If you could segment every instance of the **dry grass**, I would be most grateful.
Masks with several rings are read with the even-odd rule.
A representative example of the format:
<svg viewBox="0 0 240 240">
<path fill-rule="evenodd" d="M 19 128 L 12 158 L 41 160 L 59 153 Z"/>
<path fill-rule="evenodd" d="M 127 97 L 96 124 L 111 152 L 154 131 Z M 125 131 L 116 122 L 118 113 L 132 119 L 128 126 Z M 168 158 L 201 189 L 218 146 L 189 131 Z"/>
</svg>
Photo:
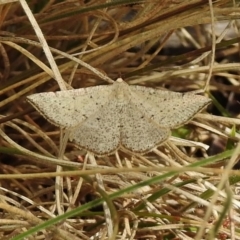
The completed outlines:
<svg viewBox="0 0 240 240">
<path fill-rule="evenodd" d="M 239 211 L 240 203 L 238 193 L 238 171 L 232 170 L 238 161 L 239 147 L 239 68 L 239 16 L 240 8 L 237 0 L 234 4 L 227 0 L 210 1 L 206 0 L 120 1 L 93 0 L 87 1 L 15 1 L 0 1 L 0 40 L 1 70 L 0 74 L 1 142 L 0 231 L 0 239 L 142 239 L 240 239 L 239 228 L 240 220 Z M 212 97 L 213 103 L 205 112 L 198 115 L 187 125 L 173 131 L 173 136 L 166 143 L 144 156 L 122 152 L 107 157 L 97 158 L 83 151 L 76 151 L 78 147 L 69 141 L 63 156 L 63 142 L 59 140 L 59 130 L 41 117 L 25 100 L 26 96 L 38 92 L 52 91 L 100 85 L 116 79 L 119 75 L 130 84 L 167 88 L 171 90 L 183 92 L 197 90 L 204 90 L 206 96 Z"/>
</svg>

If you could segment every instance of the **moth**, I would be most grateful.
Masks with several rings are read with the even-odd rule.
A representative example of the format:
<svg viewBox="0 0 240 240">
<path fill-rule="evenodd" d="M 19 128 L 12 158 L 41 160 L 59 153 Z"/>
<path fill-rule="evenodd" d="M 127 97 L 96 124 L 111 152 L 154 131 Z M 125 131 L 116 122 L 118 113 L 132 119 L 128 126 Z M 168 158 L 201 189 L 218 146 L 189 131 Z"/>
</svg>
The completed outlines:
<svg viewBox="0 0 240 240">
<path fill-rule="evenodd" d="M 27 101 L 32 104 L 41 115 L 53 124 L 63 129 L 67 129 L 71 131 L 70 138 L 73 141 L 81 148 L 91 152 L 98 156 L 110 155 L 119 149 L 125 149 L 131 152 L 136 153 L 144 154 L 150 151 L 155 147 L 160 145 L 168 139 L 171 133 L 171 129 L 177 128 L 191 120 L 194 116 L 211 102 L 209 98 L 189 92 L 190 93 L 181 93 L 135 85 L 129 85 L 120 78 L 112 84 L 64 91 L 39 93 L 28 96 Z"/>
</svg>

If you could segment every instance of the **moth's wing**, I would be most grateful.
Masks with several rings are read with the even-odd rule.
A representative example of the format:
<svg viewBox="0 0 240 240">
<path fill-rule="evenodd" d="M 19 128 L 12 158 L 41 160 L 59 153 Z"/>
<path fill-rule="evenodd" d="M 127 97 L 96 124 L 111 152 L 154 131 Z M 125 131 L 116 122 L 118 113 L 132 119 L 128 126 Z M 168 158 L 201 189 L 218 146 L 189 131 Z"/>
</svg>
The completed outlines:
<svg viewBox="0 0 240 240">
<path fill-rule="evenodd" d="M 108 155 L 114 152 L 119 148 L 120 142 L 119 117 L 119 111 L 120 113 L 119 107 L 116 101 L 109 101 L 108 103 L 100 107 L 96 113 L 83 122 L 73 130 L 72 139 L 79 147 L 89 151 L 93 153 L 98 156 Z"/>
<path fill-rule="evenodd" d="M 135 103 L 139 103 L 139 108 L 141 111 L 145 111 L 148 116 L 158 124 L 163 127 L 175 128 L 182 125 L 186 123 L 190 120 L 200 111 L 212 101 L 209 98 L 191 93 L 180 93 L 167 91 L 158 89 L 148 88 L 140 86 L 130 86 L 131 92 L 131 100 Z"/>
<path fill-rule="evenodd" d="M 122 109 L 120 121 L 121 141 L 121 146 L 126 149 L 132 152 L 139 153 L 145 153 L 151 150 L 156 146 L 161 144 L 168 139 L 170 134 L 170 130 L 166 128 L 161 127 L 154 122 L 147 116 L 145 112 L 140 111 L 137 104 L 135 104 L 130 101 L 129 103 L 125 105 Z"/>
<path fill-rule="evenodd" d="M 89 117 L 97 111 L 98 111 L 99 107 L 105 105 L 109 100 L 109 96 L 112 92 L 113 85 L 103 85 L 105 86 L 100 86 L 71 90 L 55 92 L 50 92 L 34 94 L 27 97 L 27 101 L 31 103 L 45 118 L 53 124 L 60 127 L 66 128 L 70 128 L 74 127 L 84 120 Z"/>
</svg>

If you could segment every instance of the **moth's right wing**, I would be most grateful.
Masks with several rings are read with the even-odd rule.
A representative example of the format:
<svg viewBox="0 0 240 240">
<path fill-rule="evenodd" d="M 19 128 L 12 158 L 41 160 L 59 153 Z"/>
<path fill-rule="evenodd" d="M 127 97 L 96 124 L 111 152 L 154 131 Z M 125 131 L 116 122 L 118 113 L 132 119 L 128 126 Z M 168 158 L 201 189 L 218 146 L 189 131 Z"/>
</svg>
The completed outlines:
<svg viewBox="0 0 240 240">
<path fill-rule="evenodd" d="M 85 120 L 98 111 L 100 107 L 105 105 L 108 102 L 113 89 L 113 84 L 109 85 L 99 86 L 94 87 L 84 88 L 72 90 L 53 92 L 39 93 L 31 95 L 27 97 L 27 101 L 32 104 L 34 108 L 41 113 L 41 115 L 54 125 L 64 128 L 72 128 L 76 126 L 80 123 Z"/>
<path fill-rule="evenodd" d="M 115 152 L 119 148 L 120 144 L 120 112 L 121 108 L 116 101 L 110 101 L 109 103 L 99 108 L 99 110 L 93 115 L 83 122 L 73 130 L 71 135 L 70 140 L 72 139 L 79 147 L 91 152 L 98 156 L 108 155 Z"/>
</svg>

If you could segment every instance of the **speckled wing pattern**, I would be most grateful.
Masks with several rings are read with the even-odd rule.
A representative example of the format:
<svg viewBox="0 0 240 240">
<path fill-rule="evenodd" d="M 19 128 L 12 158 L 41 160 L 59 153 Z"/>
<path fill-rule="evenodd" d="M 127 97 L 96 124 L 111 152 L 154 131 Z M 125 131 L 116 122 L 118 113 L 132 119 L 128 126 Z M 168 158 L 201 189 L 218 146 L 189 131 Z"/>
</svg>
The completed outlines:
<svg viewBox="0 0 240 240">
<path fill-rule="evenodd" d="M 100 106 L 104 105 L 108 102 L 111 95 L 113 91 L 113 85 L 107 85 L 105 86 L 99 86 L 84 88 L 73 90 L 60 91 L 56 92 L 51 92 L 39 93 L 31 95 L 27 97 L 27 101 L 31 103 L 48 121 L 55 125 L 59 127 L 66 128 L 72 128 L 76 126 L 81 122 L 88 118 L 97 112 Z"/>
<path fill-rule="evenodd" d="M 148 117 L 144 112 L 139 110 L 137 105 L 130 101 L 127 105 L 123 106 L 122 113 L 120 117 L 121 135 L 121 146 L 126 149 L 132 152 L 144 154 L 165 141 L 169 137 L 170 133 L 170 129 L 168 128 L 162 127 L 157 124 Z"/>
<path fill-rule="evenodd" d="M 150 88 L 139 86 L 130 86 L 131 92 L 131 98 L 134 103 L 138 105 L 138 108 L 146 114 L 150 118 L 158 124 L 163 127 L 172 129 L 183 125 L 193 118 L 195 114 L 202 110 L 202 109 L 212 101 L 204 96 L 203 96 L 192 93 L 185 93 L 173 92 L 165 90 Z"/>
<path fill-rule="evenodd" d="M 119 107 L 115 101 L 110 101 L 99 108 L 97 112 L 90 117 L 84 121 L 79 124 L 75 129 L 71 137 L 75 143 L 79 145 L 79 147 L 87 150 L 97 155 L 101 156 L 108 155 L 116 151 L 120 146 L 120 135 L 119 116 L 120 112 Z"/>
<path fill-rule="evenodd" d="M 99 156 L 108 155 L 115 152 L 119 148 L 125 149 L 131 152 L 144 154 L 167 140 L 170 134 L 170 130 L 186 123 L 197 113 L 210 103 L 210 99 L 202 96 L 191 93 L 179 93 L 133 85 L 131 87 L 120 78 L 111 85 L 91 87 L 87 88 L 65 91 L 34 94 L 26 98 L 45 118 L 55 125 L 72 131 L 71 139 L 82 148 L 87 150 Z"/>
</svg>

